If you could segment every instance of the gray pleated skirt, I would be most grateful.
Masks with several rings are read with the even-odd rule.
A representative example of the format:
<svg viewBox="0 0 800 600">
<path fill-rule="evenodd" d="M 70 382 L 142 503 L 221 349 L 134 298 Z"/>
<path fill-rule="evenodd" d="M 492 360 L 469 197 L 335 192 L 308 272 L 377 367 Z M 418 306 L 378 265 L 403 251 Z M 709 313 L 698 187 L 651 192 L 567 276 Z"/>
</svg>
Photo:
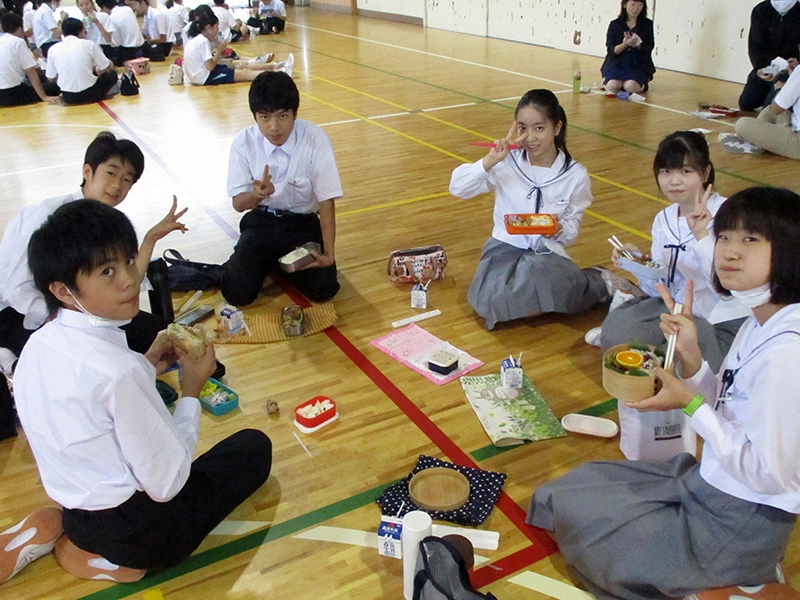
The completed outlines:
<svg viewBox="0 0 800 600">
<path fill-rule="evenodd" d="M 607 289 L 598 269 L 580 269 L 572 260 L 554 253 L 538 254 L 532 250 L 522 250 L 491 237 L 484 247 L 477 270 L 468 293 L 468 301 L 476 312 L 486 320 L 486 329 L 493 329 L 496 323 L 551 312 L 575 314 L 586 310 L 609 297 Z"/>
<path fill-rule="evenodd" d="M 664 302 L 661 298 L 649 297 L 633 299 L 610 311 L 602 325 L 601 334 L 601 346 L 604 352 L 615 345 L 636 342 L 656 346 L 665 344 L 665 337 L 659 326 L 660 322 L 660 315 L 668 312 Z M 723 322 L 713 325 L 699 317 L 694 317 L 698 332 L 698 342 L 703 357 L 709 364 L 714 372 L 718 371 L 739 329 L 746 319 L 744 318 Z"/>
<path fill-rule="evenodd" d="M 776 580 L 776 565 L 782 559 L 797 516 L 773 507 L 742 500 L 722 492 L 705 482 L 699 474 L 699 465 L 690 454 L 682 454 L 666 463 L 628 461 L 588 463 L 539 488 L 531 499 L 527 517 L 527 523 L 554 532 L 561 552 L 575 574 L 597 599 L 645 600 L 679 598 L 697 591 L 732 585 L 756 585 Z"/>
</svg>

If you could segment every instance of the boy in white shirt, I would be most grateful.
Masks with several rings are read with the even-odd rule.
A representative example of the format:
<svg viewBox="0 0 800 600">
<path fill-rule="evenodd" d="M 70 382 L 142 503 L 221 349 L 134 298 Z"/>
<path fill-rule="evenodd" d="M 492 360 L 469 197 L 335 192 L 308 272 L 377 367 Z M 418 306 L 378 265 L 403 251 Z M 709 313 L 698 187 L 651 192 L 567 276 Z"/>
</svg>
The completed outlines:
<svg viewBox="0 0 800 600">
<path fill-rule="evenodd" d="M 52 80 L 56 78 L 65 104 L 84 104 L 97 102 L 105 98 L 118 79 L 113 63 L 107 58 L 97 44 L 86 39 L 82 21 L 69 17 L 61 24 L 65 39 L 56 47 L 52 48 L 47 63 L 46 76 Z"/>
<path fill-rule="evenodd" d="M 98 0 L 97 2 L 102 12 L 110 15 L 115 31 L 112 36 L 112 41 L 115 48 L 115 55 L 114 62 L 116 66 L 122 66 L 127 60 L 143 57 L 144 38 L 135 13 L 128 5 L 117 5 L 116 0 Z"/>
<path fill-rule="evenodd" d="M 127 5 L 139 16 L 143 18 L 142 25 L 142 34 L 146 42 L 145 51 L 145 56 L 151 58 L 149 47 L 152 45 L 159 45 L 165 58 L 171 53 L 175 35 L 171 22 L 165 13 L 156 9 L 146 0 L 126 0 Z"/>
<path fill-rule="evenodd" d="M 241 20 L 237 19 L 225 5 L 225 0 L 214 0 L 214 4 L 211 8 L 219 20 L 219 33 L 221 38 L 227 42 L 232 43 L 249 39 L 250 32 L 244 25 Z"/>
<path fill-rule="evenodd" d="M 62 32 L 58 24 L 54 15 L 55 10 L 60 6 L 60 0 L 37 0 L 37 8 L 34 14 L 33 21 L 33 27 L 34 41 L 36 45 L 40 50 L 45 58 L 47 58 L 50 47 L 59 42 L 62 36 Z"/>
<path fill-rule="evenodd" d="M 33 335 L 22 354 L 15 378 L 19 413 L 46 492 L 63 510 L 63 535 L 59 536 L 58 515 L 51 508 L 44 535 L 27 540 L 31 533 L 37 534 L 43 511 L 37 511 L 16 529 L 0 534 L 0 582 L 7 580 L 31 560 L 54 548 L 59 564 L 76 577 L 131 582 L 140 579 L 146 571 L 174 566 L 193 552 L 211 530 L 267 480 L 271 466 L 271 440 L 261 431 L 249 429 L 233 434 L 193 461 L 199 434 L 200 406 L 197 397 L 215 367 L 213 346 L 207 342 L 203 356 L 194 360 L 161 335 L 144 356 L 130 351 L 118 326 L 138 314 L 137 237 L 129 220 L 120 211 L 94 200 L 79 200 L 60 207 L 30 239 L 30 264 L 38 288 L 47 298 L 48 307 L 59 310 L 56 317 Z M 172 415 L 155 390 L 154 377 L 177 358 L 182 368 L 182 394 Z"/>
<path fill-rule="evenodd" d="M 260 0 L 258 8 L 258 17 L 261 22 L 261 33 L 266 34 L 272 33 L 277 34 L 284 31 L 286 22 L 287 15 L 285 5 L 282 0 Z"/>
<path fill-rule="evenodd" d="M 14 13 L 6 13 L 0 21 L 0 25 L 5 33 L 0 36 L 0 106 L 16 106 L 35 103 L 40 101 L 51 102 L 58 100 L 58 95 L 60 91 L 56 85 L 43 80 L 42 74 L 25 41 L 22 18 Z"/>
</svg>

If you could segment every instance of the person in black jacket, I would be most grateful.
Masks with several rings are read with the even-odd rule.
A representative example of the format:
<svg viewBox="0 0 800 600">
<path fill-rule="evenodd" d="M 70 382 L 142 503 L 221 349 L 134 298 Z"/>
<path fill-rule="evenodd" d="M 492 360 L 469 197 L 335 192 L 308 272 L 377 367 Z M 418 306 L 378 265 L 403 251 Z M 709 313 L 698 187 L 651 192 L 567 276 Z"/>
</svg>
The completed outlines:
<svg viewBox="0 0 800 600">
<path fill-rule="evenodd" d="M 647 17 L 647 0 L 622 0 L 620 16 L 609 23 L 606 40 L 607 55 L 601 69 L 606 91 L 618 92 L 622 90 L 628 92 L 639 92 L 646 91 L 655 71 L 651 55 L 654 47 L 653 21 Z"/>
<path fill-rule="evenodd" d="M 753 69 L 748 76 L 745 86 L 739 99 L 739 108 L 748 112 L 769 104 L 771 100 L 773 85 L 781 77 L 765 75 L 761 70 L 769 65 L 774 58 L 779 57 L 786 59 L 799 58 L 798 44 L 800 44 L 800 7 L 796 0 L 764 0 L 755 6 L 751 14 L 751 23 L 748 39 L 748 53 Z"/>
</svg>

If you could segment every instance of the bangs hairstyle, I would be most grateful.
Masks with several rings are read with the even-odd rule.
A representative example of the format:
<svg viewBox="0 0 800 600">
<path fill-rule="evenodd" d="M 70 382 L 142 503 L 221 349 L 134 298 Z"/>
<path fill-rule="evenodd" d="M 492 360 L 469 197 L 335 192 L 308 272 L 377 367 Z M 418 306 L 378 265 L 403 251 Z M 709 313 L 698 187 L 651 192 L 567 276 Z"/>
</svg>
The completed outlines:
<svg viewBox="0 0 800 600">
<path fill-rule="evenodd" d="M 136 143 L 130 140 L 116 138 L 113 133 L 102 130 L 88 146 L 84 158 L 84 164 L 90 166 L 92 173 L 95 173 L 99 165 L 115 157 L 124 162 L 128 162 L 133 167 L 134 175 L 133 183 L 137 182 L 143 173 L 145 160 L 142 152 Z M 82 188 L 85 180 L 81 184 Z"/>
<path fill-rule="evenodd" d="M 714 219 L 714 230 L 715 238 L 722 232 L 740 229 L 755 234 L 761 235 L 771 243 L 771 267 L 770 280 L 771 302 L 782 305 L 792 304 L 800 302 L 800 262 L 797 257 L 800 256 L 800 196 L 788 189 L 759 187 L 753 187 L 741 191 L 733 195 L 722 204 Z M 714 285 L 717 291 L 725 295 L 730 295 L 729 291 L 723 288 L 715 272 L 713 276 Z"/>
<path fill-rule="evenodd" d="M 275 71 L 265 71 L 258 74 L 252 82 L 248 93 L 249 107 L 254 117 L 259 113 L 266 114 L 278 111 L 289 110 L 296 116 L 299 106 L 300 99 L 298 89 L 293 79 L 287 73 Z"/>
<path fill-rule="evenodd" d="M 515 118 L 520 110 L 525 107 L 530 106 L 539 112 L 555 127 L 561 121 L 561 128 L 554 141 L 556 148 L 562 151 L 565 156 L 565 162 L 561 172 L 566 172 L 572 162 L 572 158 L 566 147 L 567 118 L 564 110 L 553 92 L 546 89 L 534 89 L 525 93 L 519 101 L 515 110 Z"/>
<path fill-rule="evenodd" d="M 628 18 L 627 7 L 626 7 L 628 0 L 621 0 L 621 10 L 619 18 L 624 19 L 626 22 Z M 647 4 L 646 0 L 636 0 L 642 2 L 643 6 L 642 10 L 639 15 L 639 17 L 647 18 Z M 638 16 L 637 19 L 638 22 Z"/>
<path fill-rule="evenodd" d="M 131 222 L 122 212 L 95 200 L 86 199 L 73 201 L 63 205 L 50 215 L 43 225 L 31 236 L 28 247 L 28 259 L 36 288 L 45 296 L 48 308 L 52 313 L 62 305 L 49 289 L 51 283 L 61 282 L 75 292 L 78 273 L 88 274 L 108 260 L 120 257 L 136 257 L 138 250 L 137 237 Z"/>
<path fill-rule="evenodd" d="M 677 131 L 663 139 L 658 147 L 653 166 L 654 175 L 658 184 L 658 174 L 661 169 L 682 169 L 686 163 L 703 176 L 710 166 L 710 172 L 704 183 L 704 187 L 715 182 L 715 171 L 710 158 L 709 148 L 704 136 L 696 132 L 688 131 Z"/>
</svg>

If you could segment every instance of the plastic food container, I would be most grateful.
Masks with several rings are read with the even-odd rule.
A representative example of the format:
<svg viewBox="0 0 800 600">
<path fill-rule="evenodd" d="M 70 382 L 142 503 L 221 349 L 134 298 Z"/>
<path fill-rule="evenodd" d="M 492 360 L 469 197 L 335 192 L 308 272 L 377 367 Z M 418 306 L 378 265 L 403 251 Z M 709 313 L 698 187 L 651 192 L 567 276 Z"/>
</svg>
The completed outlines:
<svg viewBox="0 0 800 600">
<path fill-rule="evenodd" d="M 303 310 L 299 305 L 291 305 L 283 308 L 281 316 L 281 321 L 284 332 L 287 337 L 294 337 L 303 335 L 305 328 L 305 318 Z"/>
<path fill-rule="evenodd" d="M 517 234 L 528 234 L 551 235 L 556 233 L 558 229 L 557 219 L 553 215 L 545 213 L 539 214 L 508 214 L 504 215 L 504 220 L 507 233 L 512 235 Z"/>
<path fill-rule="evenodd" d="M 211 378 L 206 383 L 201 391 L 199 400 L 203 409 L 217 416 L 224 414 L 232 410 L 238 406 L 239 400 L 239 395 L 216 379 Z M 215 402 L 215 391 L 218 393 L 224 393 L 228 397 L 222 402 Z"/>
<path fill-rule="evenodd" d="M 314 258 L 311 254 L 311 249 L 318 253 L 322 252 L 320 244 L 313 242 L 308 242 L 285 255 L 279 259 L 279 265 L 282 270 L 286 272 L 292 273 L 313 262 Z"/>
<path fill-rule="evenodd" d="M 456 370 L 459 365 L 459 355 L 444 348 L 433 353 L 428 360 L 428 368 L 432 371 L 444 375 L 446 375 Z"/>
<path fill-rule="evenodd" d="M 312 433 L 329 424 L 339 418 L 335 401 L 325 396 L 316 396 L 311 399 L 299 405 L 295 409 L 295 415 L 294 424 L 304 433 Z M 302 409 L 319 404 L 320 408 L 327 402 L 330 406 L 326 409 L 321 411 L 317 414 L 313 416 L 305 416 Z"/>
<path fill-rule="evenodd" d="M 604 353 L 602 369 L 602 384 L 605 391 L 622 402 L 635 402 L 654 396 L 661 389 L 661 382 L 653 374 L 638 376 L 620 373 L 610 368 L 606 364 L 607 357 L 613 357 L 618 353 L 630 349 L 630 344 L 623 344 L 612 347 Z"/>
<path fill-rule="evenodd" d="M 639 279 L 656 280 L 660 280 L 666 278 L 667 272 L 665 265 L 658 261 L 650 261 L 650 266 L 641 263 L 637 261 L 633 261 L 620 256 L 619 259 L 621 268 L 631 273 Z M 642 254 L 633 253 L 637 258 L 641 258 Z"/>
</svg>

